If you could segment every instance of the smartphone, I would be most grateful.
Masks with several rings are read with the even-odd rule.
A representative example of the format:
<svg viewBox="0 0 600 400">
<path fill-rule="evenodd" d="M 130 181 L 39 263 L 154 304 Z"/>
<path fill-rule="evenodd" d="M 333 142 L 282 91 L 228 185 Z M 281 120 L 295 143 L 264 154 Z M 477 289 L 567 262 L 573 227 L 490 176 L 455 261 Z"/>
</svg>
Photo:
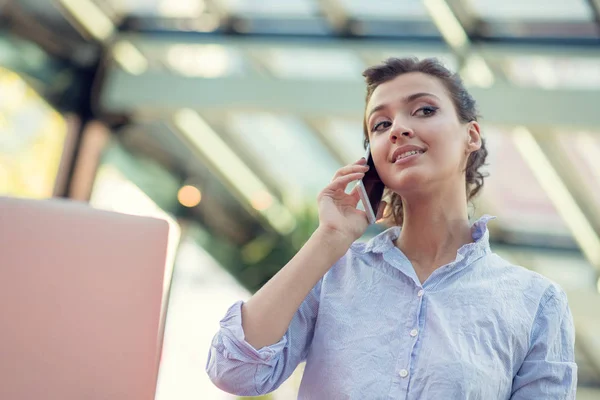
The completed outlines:
<svg viewBox="0 0 600 400">
<path fill-rule="evenodd" d="M 362 180 L 357 183 L 357 188 L 363 206 L 370 224 L 375 224 L 377 219 L 377 215 L 382 199 L 385 186 L 381 180 L 374 165 L 371 155 L 370 149 L 370 145 L 367 145 L 365 156 L 364 156 L 370 168 L 366 173 Z"/>
</svg>

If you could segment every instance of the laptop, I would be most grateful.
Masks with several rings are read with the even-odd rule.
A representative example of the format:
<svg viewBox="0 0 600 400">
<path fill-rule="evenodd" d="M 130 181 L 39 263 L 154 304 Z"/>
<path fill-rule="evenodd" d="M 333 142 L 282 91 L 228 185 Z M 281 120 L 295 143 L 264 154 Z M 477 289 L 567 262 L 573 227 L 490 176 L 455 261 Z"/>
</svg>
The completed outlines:
<svg viewBox="0 0 600 400">
<path fill-rule="evenodd" d="M 152 400 L 155 394 L 164 322 L 161 312 L 168 230 L 168 224 L 162 220 L 93 209 L 89 205 L 65 200 L 30 200 L 0 197 L 0 399 L 23 400 L 45 399 L 50 400 Z"/>
</svg>

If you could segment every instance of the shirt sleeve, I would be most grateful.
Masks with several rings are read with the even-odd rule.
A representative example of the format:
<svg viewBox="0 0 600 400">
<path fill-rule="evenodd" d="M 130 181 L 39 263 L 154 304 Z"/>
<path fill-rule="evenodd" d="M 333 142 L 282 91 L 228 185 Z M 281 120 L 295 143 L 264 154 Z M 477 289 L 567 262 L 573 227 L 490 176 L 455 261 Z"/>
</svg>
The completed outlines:
<svg viewBox="0 0 600 400">
<path fill-rule="evenodd" d="M 523 363 L 513 380 L 511 400 L 539 399 L 558 400 L 575 399 L 577 380 L 577 366 L 574 359 L 574 348 L 575 334 L 573 320 L 568 304 L 566 294 L 560 289 L 552 288 L 539 307 L 532 331 L 529 351 Z"/>
<path fill-rule="evenodd" d="M 245 340 L 242 324 L 241 309 L 243 302 L 237 302 L 228 311 L 220 323 L 220 329 L 213 339 L 209 352 L 206 370 L 212 382 L 218 387 L 226 392 L 240 396 L 254 396 L 268 393 L 278 388 L 293 372 L 300 363 L 305 360 L 313 337 L 320 298 L 321 280 L 307 296 L 294 316 L 287 331 L 279 342 L 257 350 Z"/>
</svg>

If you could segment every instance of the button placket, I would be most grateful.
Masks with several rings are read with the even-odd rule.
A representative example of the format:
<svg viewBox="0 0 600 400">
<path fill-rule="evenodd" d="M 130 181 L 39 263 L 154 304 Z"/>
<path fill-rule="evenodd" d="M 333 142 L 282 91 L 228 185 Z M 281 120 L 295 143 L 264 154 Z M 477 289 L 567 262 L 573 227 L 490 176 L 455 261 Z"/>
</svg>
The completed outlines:
<svg viewBox="0 0 600 400">
<path fill-rule="evenodd" d="M 404 379 L 408 377 L 409 375 L 409 371 L 405 368 L 398 371 L 399 376 Z M 417 293 L 417 297 L 419 298 L 418 304 L 418 309 L 420 309 L 421 305 L 421 301 L 424 294 L 424 290 L 420 289 Z M 410 336 L 414 338 L 418 336 L 419 332 L 418 329 L 412 329 L 409 333 Z M 417 320 L 419 319 L 418 317 L 420 313 L 418 310 L 417 315 Z"/>
</svg>

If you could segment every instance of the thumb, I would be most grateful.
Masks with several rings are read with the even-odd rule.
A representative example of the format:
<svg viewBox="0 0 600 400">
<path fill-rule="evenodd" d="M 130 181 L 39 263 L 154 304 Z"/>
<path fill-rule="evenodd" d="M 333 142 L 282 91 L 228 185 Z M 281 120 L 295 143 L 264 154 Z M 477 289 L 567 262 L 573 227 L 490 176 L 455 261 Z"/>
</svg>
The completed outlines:
<svg viewBox="0 0 600 400">
<path fill-rule="evenodd" d="M 358 189 L 358 186 L 355 186 L 349 194 L 350 198 L 352 199 L 352 203 L 351 204 L 355 207 L 357 206 L 359 201 L 360 201 L 360 197 Z"/>
</svg>

